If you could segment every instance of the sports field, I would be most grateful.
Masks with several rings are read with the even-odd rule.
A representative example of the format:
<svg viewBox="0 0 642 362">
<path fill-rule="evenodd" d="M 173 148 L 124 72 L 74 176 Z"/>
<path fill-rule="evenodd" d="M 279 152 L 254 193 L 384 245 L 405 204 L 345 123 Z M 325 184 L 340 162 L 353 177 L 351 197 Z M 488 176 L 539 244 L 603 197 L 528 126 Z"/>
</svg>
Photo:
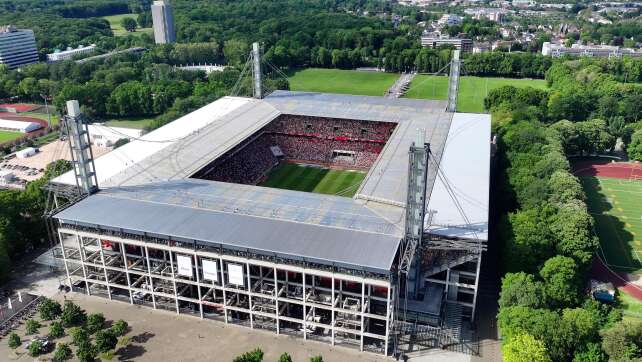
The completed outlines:
<svg viewBox="0 0 642 362">
<path fill-rule="evenodd" d="M 23 133 L 17 132 L 4 131 L 0 131 L 0 143 L 2 143 L 16 139 L 24 135 Z"/>
<path fill-rule="evenodd" d="M 289 79 L 290 89 L 296 91 L 306 91 L 347 94 L 377 96 L 381 96 L 392 86 L 399 76 L 399 74 L 393 73 L 375 72 L 331 69 L 309 68 L 289 74 Z"/>
<path fill-rule="evenodd" d="M 153 34 L 153 28 L 137 28 L 135 32 L 129 32 L 124 29 L 121 24 L 122 19 L 128 17 L 132 18 L 137 21 L 138 14 L 132 13 L 127 14 L 121 14 L 101 17 L 108 21 L 111 29 L 115 36 L 135 35 L 137 36 L 144 33 Z"/>
<path fill-rule="evenodd" d="M 154 120 L 153 118 L 139 117 L 130 117 L 128 118 L 112 119 L 105 121 L 105 125 L 112 127 L 118 127 L 138 129 L 143 129 L 148 125 Z"/>
<path fill-rule="evenodd" d="M 461 112 L 480 113 L 485 112 L 483 105 L 483 100 L 492 89 L 507 85 L 511 85 L 517 87 L 525 87 L 529 86 L 534 88 L 543 89 L 547 88 L 545 80 L 499 78 L 485 77 L 463 76 L 460 79 L 457 107 L 457 111 Z M 409 98 L 429 99 L 446 100 L 448 93 L 448 76 L 418 75 L 413 79 L 405 96 Z"/>
<path fill-rule="evenodd" d="M 611 268 L 619 272 L 638 273 L 642 270 L 642 180 L 635 180 L 589 176 L 580 176 L 581 180 L 588 199 L 588 207 L 595 220 L 595 228 L 600 240 L 602 257 Z"/>
<path fill-rule="evenodd" d="M 282 163 L 270 172 L 267 179 L 260 186 L 325 194 L 352 197 L 359 187 L 366 174 L 362 171 L 342 170 L 329 169 L 312 165 L 304 165 L 289 163 Z"/>
</svg>

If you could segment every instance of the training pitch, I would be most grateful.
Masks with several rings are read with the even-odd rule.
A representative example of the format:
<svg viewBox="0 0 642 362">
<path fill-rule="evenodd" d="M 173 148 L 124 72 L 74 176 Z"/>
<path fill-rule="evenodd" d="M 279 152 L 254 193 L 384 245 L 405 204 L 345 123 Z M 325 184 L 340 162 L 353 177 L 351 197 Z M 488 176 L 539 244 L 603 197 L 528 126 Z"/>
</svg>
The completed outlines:
<svg viewBox="0 0 642 362">
<path fill-rule="evenodd" d="M 523 88 L 528 86 L 539 89 L 546 89 L 546 84 L 545 80 L 500 78 L 486 77 L 462 76 L 460 80 L 458 95 L 457 108 L 458 112 L 480 113 L 485 112 L 483 102 L 489 91 L 493 89 L 508 85 Z M 411 83 L 405 97 L 410 98 L 446 100 L 448 95 L 448 76 L 424 75 L 417 75 Z"/>
<path fill-rule="evenodd" d="M 282 163 L 270 172 L 267 178 L 260 186 L 333 195 L 352 197 L 358 189 L 366 174 L 361 171 L 329 169 L 314 165 L 305 165 L 289 163 Z"/>
<path fill-rule="evenodd" d="M 290 89 L 294 91 L 304 91 L 374 96 L 383 96 L 386 91 L 392 86 L 399 76 L 397 73 L 392 73 L 328 69 L 310 68 L 295 72 L 289 76 L 289 81 Z"/>
<path fill-rule="evenodd" d="M 587 176 L 581 176 L 581 180 L 588 199 L 588 207 L 595 220 L 595 230 L 599 237 L 601 246 L 601 253 L 605 261 L 612 269 L 623 272 L 642 272 L 642 201 L 642 180 L 633 180 L 603 177 Z"/>
</svg>

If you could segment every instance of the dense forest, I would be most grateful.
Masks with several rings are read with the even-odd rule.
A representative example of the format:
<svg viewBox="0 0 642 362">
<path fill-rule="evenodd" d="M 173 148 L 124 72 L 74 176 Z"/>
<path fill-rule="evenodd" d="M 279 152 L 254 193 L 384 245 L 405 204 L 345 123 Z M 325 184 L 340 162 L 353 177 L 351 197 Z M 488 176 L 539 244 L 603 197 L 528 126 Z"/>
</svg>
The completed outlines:
<svg viewBox="0 0 642 362">
<path fill-rule="evenodd" d="M 598 303 L 584 293 L 589 268 L 599 242 L 593 233 L 593 219 L 587 209 L 585 195 L 578 179 L 571 174 L 567 156 L 608 153 L 613 151 L 618 136 L 629 143 L 632 132 L 642 129 L 639 86 L 619 83 L 614 68 L 590 62 L 565 61 L 554 64 L 545 75 L 552 89 L 548 91 L 507 87 L 491 91 L 484 103 L 493 113 L 493 126 L 500 139 L 498 153 L 502 194 L 498 207 L 504 212 L 500 224 L 504 275 L 502 282 L 498 322 L 504 338 L 504 360 L 509 361 L 584 361 L 631 360 L 642 357 L 642 324 L 624 321 L 619 310 Z"/>
</svg>

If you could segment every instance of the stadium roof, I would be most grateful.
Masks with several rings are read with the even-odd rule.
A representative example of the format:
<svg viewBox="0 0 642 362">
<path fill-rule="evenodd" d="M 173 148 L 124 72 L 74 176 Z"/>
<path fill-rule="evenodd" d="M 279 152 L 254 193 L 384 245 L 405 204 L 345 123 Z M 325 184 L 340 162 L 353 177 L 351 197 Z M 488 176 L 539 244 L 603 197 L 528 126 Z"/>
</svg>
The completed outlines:
<svg viewBox="0 0 642 362">
<path fill-rule="evenodd" d="M 56 218 L 65 223 L 116 230 L 125 230 L 129 233 L 142 234 L 171 235 L 175 240 L 198 241 L 222 245 L 235 249 L 250 249 L 256 252 L 307 261 L 385 273 L 389 271 L 400 241 L 398 236 L 368 231 L 378 229 L 386 231 L 386 224 L 368 210 L 353 203 L 351 199 L 337 196 L 328 196 L 192 179 L 139 186 L 106 189 L 83 200 L 57 214 Z M 277 205 L 282 217 L 277 218 L 270 214 Z M 262 204 L 272 199 L 270 205 Z"/>
<path fill-rule="evenodd" d="M 389 270 L 399 241 L 403 237 L 408 165 L 408 150 L 420 130 L 430 144 L 432 161 L 428 174 L 429 209 L 436 211 L 429 231 L 442 236 L 487 239 L 490 154 L 490 116 L 478 114 L 454 114 L 445 112 L 446 102 L 300 92 L 277 91 L 263 100 L 225 97 L 98 158 L 95 162 L 100 192 L 85 199 L 55 216 L 68 222 L 169 235 L 311 259 L 327 260 L 364 268 Z M 334 118 L 395 122 L 397 126 L 353 199 L 341 197 L 218 182 L 188 179 L 194 173 L 261 129 L 281 114 L 290 114 Z M 75 185 L 74 176 L 71 172 L 56 178 L 53 182 Z M 458 213 L 456 205 L 462 205 L 463 213 Z M 437 166 L 439 162 L 442 175 L 438 177 Z M 450 194 L 457 196 L 456 204 Z"/>
</svg>

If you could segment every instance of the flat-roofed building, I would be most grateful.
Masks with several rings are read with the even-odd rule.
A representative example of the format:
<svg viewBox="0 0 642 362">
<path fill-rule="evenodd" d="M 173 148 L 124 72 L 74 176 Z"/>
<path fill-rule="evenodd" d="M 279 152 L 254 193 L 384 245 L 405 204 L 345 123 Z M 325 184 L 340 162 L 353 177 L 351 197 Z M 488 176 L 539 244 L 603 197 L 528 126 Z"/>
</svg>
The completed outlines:
<svg viewBox="0 0 642 362">
<path fill-rule="evenodd" d="M 554 57 L 559 57 L 563 55 L 595 57 L 620 57 L 625 56 L 638 57 L 642 56 L 642 51 L 637 51 L 630 48 L 621 48 L 617 46 L 601 45 L 588 45 L 574 44 L 570 47 L 567 47 L 561 44 L 555 44 L 548 42 L 544 42 L 542 48 L 542 54 Z"/>
<path fill-rule="evenodd" d="M 8 65 L 10 69 L 14 69 L 26 65 L 38 62 L 38 55 L 33 31 L 29 29 L 19 29 L 12 25 L 0 26 L 0 64 L 4 64 Z"/>
<path fill-rule="evenodd" d="M 173 14 L 171 5 L 165 0 L 154 1 L 154 2 L 151 8 L 155 41 L 156 44 L 166 44 L 175 42 L 176 38 L 174 24 Z"/>
<path fill-rule="evenodd" d="M 442 46 L 451 45 L 455 47 L 455 49 L 461 50 L 463 52 L 471 52 L 473 48 L 473 41 L 470 39 L 465 39 L 444 37 L 434 36 L 421 36 L 421 44 L 423 47 L 434 48 L 438 48 Z"/>
<path fill-rule="evenodd" d="M 53 53 L 47 55 L 47 62 L 55 62 L 72 59 L 76 56 L 91 53 L 95 51 L 96 45 L 92 44 L 88 46 L 83 46 L 81 45 L 76 48 L 69 47 L 63 51 L 56 51 Z"/>
</svg>

